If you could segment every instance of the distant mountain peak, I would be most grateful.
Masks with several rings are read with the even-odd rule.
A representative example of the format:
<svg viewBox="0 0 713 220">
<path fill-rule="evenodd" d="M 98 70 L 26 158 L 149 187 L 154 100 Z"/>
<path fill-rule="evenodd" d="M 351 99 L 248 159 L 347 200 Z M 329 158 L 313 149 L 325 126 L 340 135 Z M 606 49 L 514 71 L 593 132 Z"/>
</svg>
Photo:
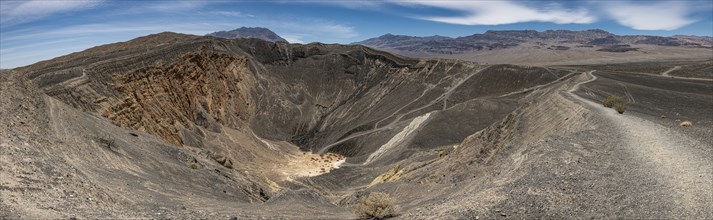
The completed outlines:
<svg viewBox="0 0 713 220">
<path fill-rule="evenodd" d="M 241 27 L 230 31 L 220 31 L 207 34 L 207 36 L 211 36 L 230 39 L 243 38 L 254 38 L 272 42 L 289 42 L 270 30 L 266 28 L 260 27 Z"/>
</svg>

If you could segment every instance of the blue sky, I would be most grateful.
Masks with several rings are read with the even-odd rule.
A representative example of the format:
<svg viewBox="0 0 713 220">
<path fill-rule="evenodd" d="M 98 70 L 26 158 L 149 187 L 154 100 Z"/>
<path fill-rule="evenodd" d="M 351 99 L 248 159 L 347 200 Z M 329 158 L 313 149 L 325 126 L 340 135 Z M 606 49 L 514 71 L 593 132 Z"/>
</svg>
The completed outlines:
<svg viewBox="0 0 713 220">
<path fill-rule="evenodd" d="M 128 40 L 144 35 L 166 31 L 200 35 L 222 30 L 231 30 L 242 26 L 255 27 L 267 27 L 289 41 L 295 43 L 323 42 L 328 43 L 349 43 L 379 36 L 387 33 L 418 36 L 440 35 L 453 37 L 470 35 L 488 30 L 539 30 L 558 29 L 581 30 L 597 28 L 606 30 L 616 34 L 636 34 L 668 36 L 678 34 L 713 36 L 713 3 L 709 1 L 595 1 L 591 0 L 575 1 L 547 1 L 543 0 L 525 1 L 490 0 L 470 1 L 400 1 L 396 0 L 374 1 L 128 1 L 96 0 L 69 1 L 59 0 L 25 1 L 2 0 L 0 4 L 0 68 L 14 68 L 104 44 Z"/>
</svg>

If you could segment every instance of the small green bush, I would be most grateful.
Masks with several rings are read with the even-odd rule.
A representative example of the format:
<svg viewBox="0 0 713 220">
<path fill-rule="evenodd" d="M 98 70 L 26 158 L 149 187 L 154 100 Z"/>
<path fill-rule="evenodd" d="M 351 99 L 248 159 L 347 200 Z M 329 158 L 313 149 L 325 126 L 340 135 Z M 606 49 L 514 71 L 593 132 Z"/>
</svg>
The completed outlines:
<svg viewBox="0 0 713 220">
<path fill-rule="evenodd" d="M 191 169 L 199 169 L 203 168 L 203 165 L 199 163 L 195 162 L 197 163 L 191 163 L 190 166 Z"/>
<path fill-rule="evenodd" d="M 438 152 L 439 158 L 447 156 L 449 154 L 449 150 L 447 149 L 441 149 L 443 150 L 438 150 Z"/>
<path fill-rule="evenodd" d="M 610 108 L 614 108 L 618 113 L 622 114 L 626 111 L 627 107 L 625 102 L 618 96 L 610 95 L 612 96 L 605 97 L 607 98 L 603 101 L 603 105 L 606 107 Z"/>
<path fill-rule="evenodd" d="M 363 198 L 360 202 L 355 208 L 355 214 L 362 218 L 373 219 L 383 219 L 392 217 L 396 216 L 396 209 L 395 200 L 385 193 L 381 192 L 374 192 L 369 194 L 366 198 Z"/>
<path fill-rule="evenodd" d="M 618 103 L 621 103 L 622 101 L 620 97 L 618 96 L 612 96 L 614 95 L 606 97 L 607 98 L 603 101 L 603 105 L 606 107 L 611 108 L 615 106 L 617 102 Z"/>
</svg>

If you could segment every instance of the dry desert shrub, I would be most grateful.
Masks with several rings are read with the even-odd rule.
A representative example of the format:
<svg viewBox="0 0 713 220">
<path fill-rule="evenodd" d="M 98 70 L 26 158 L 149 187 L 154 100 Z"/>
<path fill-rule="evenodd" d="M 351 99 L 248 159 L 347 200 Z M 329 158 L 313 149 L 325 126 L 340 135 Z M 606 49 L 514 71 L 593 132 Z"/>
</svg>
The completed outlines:
<svg viewBox="0 0 713 220">
<path fill-rule="evenodd" d="M 622 101 L 620 97 L 618 96 L 612 96 L 614 95 L 606 97 L 607 98 L 603 101 L 603 105 L 606 107 L 610 108 L 614 107 L 616 103 L 621 103 Z"/>
<path fill-rule="evenodd" d="M 355 208 L 355 212 L 358 216 L 362 218 L 373 219 L 383 219 L 396 216 L 396 207 L 395 200 L 386 193 L 380 192 L 373 192 L 366 197 L 361 200 L 359 204 Z"/>
<path fill-rule="evenodd" d="M 622 102 L 621 102 L 614 104 L 614 108 L 619 114 L 623 114 L 626 109 L 626 104 Z"/>
<path fill-rule="evenodd" d="M 627 107 L 626 108 L 626 104 L 621 98 L 621 97 L 611 95 L 613 96 L 609 96 L 603 101 L 603 105 L 606 107 L 610 108 L 614 108 L 618 113 L 623 114 Z"/>
<path fill-rule="evenodd" d="M 680 123 L 680 126 L 685 127 L 690 127 L 692 126 L 692 122 L 690 121 L 684 121 Z"/>
</svg>

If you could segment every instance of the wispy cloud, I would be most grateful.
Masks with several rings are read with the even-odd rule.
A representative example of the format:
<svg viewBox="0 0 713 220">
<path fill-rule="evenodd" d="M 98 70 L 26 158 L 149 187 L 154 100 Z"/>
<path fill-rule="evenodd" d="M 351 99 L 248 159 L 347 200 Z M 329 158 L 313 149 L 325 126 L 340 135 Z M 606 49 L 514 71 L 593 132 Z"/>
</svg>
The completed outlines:
<svg viewBox="0 0 713 220">
<path fill-rule="evenodd" d="M 199 12 L 198 14 L 206 16 L 214 16 L 233 17 L 248 17 L 252 18 L 255 17 L 254 15 L 245 13 L 238 11 L 208 11 L 204 12 Z"/>
<path fill-rule="evenodd" d="M 330 35 L 334 37 L 341 38 L 350 38 L 358 36 L 358 34 L 353 27 L 348 25 L 336 23 L 329 21 L 315 20 L 307 21 L 307 26 L 303 23 L 286 23 L 283 25 L 295 29 L 301 29 L 305 31 L 314 33 L 319 34 L 325 34 Z"/>
<path fill-rule="evenodd" d="M 92 8 L 100 4 L 103 0 L 84 0 L 80 1 L 74 0 L 57 0 L 51 1 L 34 0 L 30 1 L 4 1 L 0 2 L 0 25 L 7 26 L 30 22 L 44 18 L 55 14 Z"/>
<path fill-rule="evenodd" d="M 309 1 L 296 1 L 302 3 L 308 3 L 324 5 L 329 5 L 353 9 L 357 9 L 372 10 L 380 8 L 385 2 L 381 1 L 367 0 L 352 0 L 346 1 L 342 0 L 330 1 L 326 1 L 313 0 Z"/>
<path fill-rule="evenodd" d="M 690 24 L 697 21 L 687 17 L 691 14 L 692 9 L 688 5 L 686 1 L 649 2 L 643 4 L 640 2 L 627 2 L 607 1 L 602 3 L 604 11 L 620 24 L 638 30 L 674 30 Z"/>
<path fill-rule="evenodd" d="M 216 29 L 232 27 L 232 23 L 204 22 L 174 22 L 170 23 L 162 22 L 132 23 L 122 22 L 112 22 L 106 23 L 82 24 L 53 29 L 40 30 L 28 29 L 23 29 L 15 31 L 3 33 L 2 42 L 22 41 L 30 39 L 41 40 L 48 37 L 53 38 L 64 38 L 89 37 L 100 34 L 148 34 L 169 31 L 190 34 L 202 35 Z"/>
<path fill-rule="evenodd" d="M 28 49 L 35 49 L 47 46 L 55 45 L 70 42 L 74 42 L 84 40 L 86 40 L 86 38 L 72 38 L 70 39 L 66 39 L 54 40 L 37 42 L 16 46 L 6 47 L 0 48 L 0 54 L 7 54 L 25 50 Z"/>
<path fill-rule="evenodd" d="M 299 43 L 301 44 L 305 43 L 303 39 L 304 37 L 303 35 L 297 34 L 279 34 L 279 33 L 277 34 L 286 40 L 291 43 Z"/>
<path fill-rule="evenodd" d="M 113 1 L 107 2 L 111 9 L 104 13 L 103 16 L 110 17 L 119 17 L 123 16 L 129 18 L 133 16 L 144 16 L 148 15 L 153 16 L 159 16 L 176 13 L 200 13 L 200 10 L 216 2 L 212 1 L 198 1 L 200 0 L 189 1 L 181 0 L 177 1 L 161 0 L 159 1 Z"/>
<path fill-rule="evenodd" d="M 168 12 L 181 11 L 190 10 L 200 8 L 210 3 L 206 1 L 156 1 L 154 2 L 150 2 L 144 5 L 140 5 L 140 8 L 150 11 Z"/>
<path fill-rule="evenodd" d="M 0 54 L 3 58 L 0 62 L 0 68 L 12 68 L 30 64 L 42 60 L 50 59 L 58 56 L 58 54 L 66 54 L 84 49 L 86 49 L 85 45 L 80 45 L 74 44 L 66 45 L 67 44 L 46 48 L 41 48 L 42 53 L 38 53 L 37 50 L 27 50 L 14 52 L 10 53 L 11 52 L 6 53 L 4 52 Z"/>
<path fill-rule="evenodd" d="M 461 15 L 453 16 L 420 16 L 415 18 L 446 23 L 466 25 L 494 25 L 509 24 L 525 22 L 550 22 L 560 24 L 586 24 L 595 22 L 597 20 L 595 16 L 591 15 L 588 10 L 582 8 L 574 9 L 567 9 L 558 4 L 554 3 L 548 4 L 544 7 L 538 8 L 531 7 L 523 4 L 509 1 L 425 1 L 403 2 L 397 1 L 395 4 L 434 7 L 461 12 Z"/>
<path fill-rule="evenodd" d="M 327 20 L 317 19 L 302 19 L 297 18 L 293 19 L 285 19 L 271 20 L 255 19 L 250 25 L 266 27 L 278 32 L 295 37 L 297 39 L 318 37 L 324 39 L 342 39 L 353 38 L 359 36 L 356 30 L 352 26 Z"/>
<path fill-rule="evenodd" d="M 713 4 L 708 0 L 649 0 L 645 1 L 625 0 L 599 1 L 592 0 L 561 3 L 547 1 L 523 0 L 478 0 L 474 1 L 462 0 L 400 0 L 366 1 L 356 0 L 358 1 L 299 1 L 314 4 L 320 4 L 360 10 L 374 10 L 378 11 L 386 6 L 393 5 L 403 6 L 420 9 L 427 8 L 442 9 L 452 14 L 433 16 L 426 15 L 406 16 L 412 18 L 451 24 L 470 25 L 503 25 L 528 22 L 548 22 L 558 24 L 590 24 L 602 20 L 613 20 L 622 25 L 637 30 L 676 30 L 701 20 L 701 16 L 695 17 L 695 14 L 706 13 L 710 14 Z"/>
</svg>

